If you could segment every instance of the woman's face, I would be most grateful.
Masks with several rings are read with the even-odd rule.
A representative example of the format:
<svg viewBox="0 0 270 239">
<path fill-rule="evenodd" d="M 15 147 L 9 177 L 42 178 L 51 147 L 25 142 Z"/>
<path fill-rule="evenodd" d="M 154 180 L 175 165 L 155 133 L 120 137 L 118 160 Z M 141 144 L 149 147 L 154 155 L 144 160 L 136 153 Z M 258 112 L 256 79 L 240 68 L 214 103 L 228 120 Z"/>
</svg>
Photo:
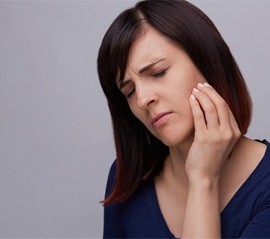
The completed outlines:
<svg viewBox="0 0 270 239">
<path fill-rule="evenodd" d="M 124 79 L 122 83 L 117 83 L 120 90 L 126 96 L 130 108 L 133 113 L 148 129 L 151 133 L 165 144 L 170 147 L 189 142 L 193 139 L 194 127 L 193 118 L 189 103 L 189 98 L 193 89 L 200 82 L 206 81 L 185 52 L 154 29 L 150 27 L 145 27 L 143 32 L 140 36 L 134 43 L 131 50 Z"/>
</svg>

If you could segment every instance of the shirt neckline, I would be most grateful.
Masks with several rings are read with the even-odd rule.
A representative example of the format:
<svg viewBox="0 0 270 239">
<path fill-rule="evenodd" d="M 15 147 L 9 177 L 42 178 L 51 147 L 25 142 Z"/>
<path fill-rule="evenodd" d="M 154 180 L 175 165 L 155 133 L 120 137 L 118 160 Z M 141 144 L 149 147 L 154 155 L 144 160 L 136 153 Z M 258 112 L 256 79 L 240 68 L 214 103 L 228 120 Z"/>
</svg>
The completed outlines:
<svg viewBox="0 0 270 239">
<path fill-rule="evenodd" d="M 250 186 L 257 176 L 257 175 L 260 170 L 260 168 L 265 168 L 264 164 L 267 163 L 267 155 L 270 154 L 270 145 L 268 141 L 266 140 L 255 140 L 265 144 L 266 144 L 267 147 L 263 156 L 259 163 L 252 172 L 249 176 L 243 183 L 232 197 L 230 200 L 221 212 L 220 215 L 224 214 L 234 203 L 235 200 L 237 200 L 238 195 L 242 193 L 246 188 Z M 154 180 L 151 180 L 150 186 L 151 190 L 151 195 L 153 203 L 154 210 L 159 221 L 161 226 L 162 226 L 168 235 L 168 237 L 170 237 L 175 238 L 175 237 L 168 227 L 168 226 L 164 218 L 160 208 L 159 205 L 156 191 L 154 183 Z"/>
<path fill-rule="evenodd" d="M 151 194 L 151 199 L 153 203 L 152 204 L 154 208 L 154 211 L 156 215 L 161 227 L 165 230 L 167 235 L 165 236 L 171 238 L 175 238 L 175 237 L 168 227 L 168 226 L 164 218 L 160 208 L 159 205 L 158 201 L 155 187 L 154 182 L 154 180 L 151 180 L 150 184 Z"/>
</svg>

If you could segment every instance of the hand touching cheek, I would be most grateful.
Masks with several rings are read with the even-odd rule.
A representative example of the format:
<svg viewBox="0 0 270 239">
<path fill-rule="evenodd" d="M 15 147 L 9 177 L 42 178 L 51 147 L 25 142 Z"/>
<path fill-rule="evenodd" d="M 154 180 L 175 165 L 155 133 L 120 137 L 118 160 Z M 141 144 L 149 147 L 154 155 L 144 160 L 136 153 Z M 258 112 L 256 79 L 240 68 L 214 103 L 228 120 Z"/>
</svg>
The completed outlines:
<svg viewBox="0 0 270 239">
<path fill-rule="evenodd" d="M 220 178 L 219 177 L 221 169 L 224 163 L 241 134 L 235 119 L 230 109 L 227 104 L 219 94 L 207 83 L 199 83 L 197 87 L 193 89 L 192 95 L 190 97 L 190 104 L 194 119 L 195 132 L 194 141 L 189 151 L 185 166 L 189 180 L 205 178 L 211 180 Z"/>
</svg>

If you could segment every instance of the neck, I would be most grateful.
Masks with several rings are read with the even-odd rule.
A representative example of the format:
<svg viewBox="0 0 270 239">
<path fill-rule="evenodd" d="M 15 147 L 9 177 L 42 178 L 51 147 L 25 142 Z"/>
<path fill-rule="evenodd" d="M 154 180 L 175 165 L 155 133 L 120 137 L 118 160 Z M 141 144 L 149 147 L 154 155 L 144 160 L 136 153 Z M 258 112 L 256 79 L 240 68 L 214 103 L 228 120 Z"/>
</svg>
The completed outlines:
<svg viewBox="0 0 270 239">
<path fill-rule="evenodd" d="M 186 176 L 185 166 L 186 160 L 188 153 L 193 141 L 193 138 L 187 142 L 183 143 L 179 146 L 174 146 L 169 148 L 169 155 L 165 161 L 163 173 L 164 173 L 164 177 L 170 180 L 170 181 L 181 182 L 188 182 L 187 175 Z"/>
<path fill-rule="evenodd" d="M 185 169 L 186 158 L 187 158 L 190 148 L 193 142 L 193 137 L 189 142 L 185 143 L 182 143 L 181 146 L 174 147 L 170 147 L 169 150 L 169 155 L 166 160 L 164 166 L 164 177 L 166 174 L 166 178 L 172 180 L 176 182 L 188 182 L 188 180 Z M 242 150 L 243 146 L 247 144 L 250 140 L 242 136 L 235 145 L 231 153 L 225 163 L 223 167 L 226 167 L 226 164 L 238 157 L 242 154 Z"/>
</svg>

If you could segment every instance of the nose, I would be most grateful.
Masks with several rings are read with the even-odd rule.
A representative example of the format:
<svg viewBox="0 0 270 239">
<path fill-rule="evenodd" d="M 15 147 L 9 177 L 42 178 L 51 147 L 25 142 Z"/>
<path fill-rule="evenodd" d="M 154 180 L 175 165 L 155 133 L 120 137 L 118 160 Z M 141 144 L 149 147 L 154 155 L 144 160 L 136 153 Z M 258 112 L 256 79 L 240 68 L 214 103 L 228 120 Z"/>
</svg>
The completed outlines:
<svg viewBox="0 0 270 239">
<path fill-rule="evenodd" d="M 151 105 L 157 102 L 158 101 L 158 97 L 156 92 L 155 91 L 153 87 L 149 86 L 145 86 L 140 85 L 142 86 L 137 86 L 136 88 L 137 102 L 137 106 L 141 109 L 145 109 Z"/>
</svg>

